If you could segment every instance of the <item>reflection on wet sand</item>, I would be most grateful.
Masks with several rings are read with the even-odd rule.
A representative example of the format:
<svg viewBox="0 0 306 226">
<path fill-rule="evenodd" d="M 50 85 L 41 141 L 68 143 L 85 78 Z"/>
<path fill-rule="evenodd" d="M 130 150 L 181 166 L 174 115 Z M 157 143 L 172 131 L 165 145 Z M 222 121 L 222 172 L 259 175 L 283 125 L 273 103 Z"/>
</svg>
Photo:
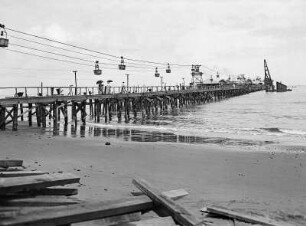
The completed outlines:
<svg viewBox="0 0 306 226">
<path fill-rule="evenodd" d="M 74 137 L 79 137 L 83 138 L 88 137 L 101 137 L 121 139 L 125 141 L 140 142 L 164 142 L 177 143 L 200 144 L 208 144 L 231 145 L 249 146 L 260 145 L 264 145 L 274 143 L 270 141 L 259 141 L 243 139 L 235 139 L 216 137 L 185 136 L 167 132 L 147 131 L 143 130 L 124 128 L 120 128 L 98 127 L 73 124 L 69 127 L 60 125 L 57 130 L 53 130 L 53 135 L 67 136 Z"/>
</svg>

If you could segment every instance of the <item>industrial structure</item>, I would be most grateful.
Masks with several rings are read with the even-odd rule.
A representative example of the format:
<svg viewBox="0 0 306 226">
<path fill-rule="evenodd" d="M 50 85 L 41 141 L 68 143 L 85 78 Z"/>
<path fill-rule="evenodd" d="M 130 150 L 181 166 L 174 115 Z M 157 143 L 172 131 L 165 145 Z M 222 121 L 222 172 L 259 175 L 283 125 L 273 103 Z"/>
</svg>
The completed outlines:
<svg viewBox="0 0 306 226">
<path fill-rule="evenodd" d="M 269 69 L 267 65 L 266 59 L 264 59 L 264 70 L 265 72 L 264 85 L 266 92 L 282 92 L 291 91 L 289 88 L 288 90 L 286 85 L 281 83 L 282 82 L 276 82 L 276 90 L 273 82 L 273 81 L 271 77 Z"/>
</svg>

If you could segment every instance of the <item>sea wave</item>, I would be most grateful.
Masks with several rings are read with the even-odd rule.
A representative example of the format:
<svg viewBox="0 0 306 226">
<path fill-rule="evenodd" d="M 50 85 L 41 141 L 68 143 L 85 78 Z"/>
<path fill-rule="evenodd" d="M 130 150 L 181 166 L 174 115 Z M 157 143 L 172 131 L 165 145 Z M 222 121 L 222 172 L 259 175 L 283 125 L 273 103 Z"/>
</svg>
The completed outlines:
<svg viewBox="0 0 306 226">
<path fill-rule="evenodd" d="M 169 132 L 173 132 L 173 133 L 177 131 L 177 129 L 175 128 L 164 127 L 160 125 L 155 125 L 153 124 L 149 125 L 125 124 L 104 124 L 89 122 L 87 122 L 87 125 L 95 127 L 103 128 L 122 129 L 132 129 L 136 130 L 153 131 L 158 131 Z"/>
<path fill-rule="evenodd" d="M 273 127 L 271 128 L 259 128 L 262 130 L 267 131 L 271 133 L 277 133 L 287 135 L 285 134 L 290 135 L 306 135 L 306 131 L 300 130 L 286 129 L 282 129 L 277 127 Z"/>
<path fill-rule="evenodd" d="M 273 133 L 281 133 L 283 132 L 279 129 L 281 128 L 273 127 L 271 128 L 259 128 L 262 130 L 267 131 Z"/>
</svg>

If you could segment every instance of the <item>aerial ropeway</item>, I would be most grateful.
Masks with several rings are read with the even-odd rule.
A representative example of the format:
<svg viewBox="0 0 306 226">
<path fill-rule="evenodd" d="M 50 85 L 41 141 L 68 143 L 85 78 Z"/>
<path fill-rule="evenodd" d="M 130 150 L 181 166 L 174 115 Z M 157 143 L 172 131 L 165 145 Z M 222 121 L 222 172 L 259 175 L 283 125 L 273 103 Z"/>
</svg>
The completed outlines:
<svg viewBox="0 0 306 226">
<path fill-rule="evenodd" d="M 118 64 L 119 70 L 125 70 L 126 69 L 126 65 L 124 63 L 124 59 L 122 55 L 121 57 L 121 61 L 119 65 Z"/>
<path fill-rule="evenodd" d="M 155 73 L 155 77 L 160 77 L 160 75 L 158 71 L 158 68 L 156 66 Z"/>
<path fill-rule="evenodd" d="M 5 26 L 2 24 L 0 24 L 0 47 L 4 48 L 8 47 L 9 40 L 7 38 L 7 33 L 5 29 Z"/>
<path fill-rule="evenodd" d="M 166 71 L 166 73 L 171 73 L 171 71 L 169 63 L 168 63 Z"/>
<path fill-rule="evenodd" d="M 94 74 L 97 75 L 101 75 L 102 73 L 102 71 L 99 67 L 99 61 L 96 61 L 95 64 Z"/>
</svg>

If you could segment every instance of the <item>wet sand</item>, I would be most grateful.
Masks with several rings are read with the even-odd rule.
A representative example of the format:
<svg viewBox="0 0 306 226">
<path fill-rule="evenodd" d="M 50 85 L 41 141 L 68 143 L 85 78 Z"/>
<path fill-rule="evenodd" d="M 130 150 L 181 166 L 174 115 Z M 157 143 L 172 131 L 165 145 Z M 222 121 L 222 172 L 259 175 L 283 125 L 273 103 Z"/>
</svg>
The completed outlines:
<svg viewBox="0 0 306 226">
<path fill-rule="evenodd" d="M 190 194 L 179 202 L 201 218 L 200 208 L 212 204 L 226 207 L 234 210 L 268 216 L 277 220 L 284 220 L 293 222 L 298 225 L 305 225 L 306 207 L 306 155 L 303 151 L 304 147 L 282 147 L 272 146 L 266 151 L 261 146 L 251 148 L 201 144 L 159 143 L 149 143 L 127 142 L 117 139 L 101 137 L 74 138 L 48 135 L 35 128 L 30 129 L 20 126 L 17 132 L 8 131 L 0 132 L 0 158 L 23 159 L 26 167 L 43 171 L 56 172 L 60 171 L 73 173 L 81 177 L 81 183 L 79 187 L 79 198 L 93 200 L 105 200 L 130 196 L 132 191 L 137 190 L 131 182 L 133 177 L 142 177 L 161 190 L 166 190 L 182 188 L 186 189 Z M 108 141 L 112 145 L 104 145 Z"/>
</svg>

